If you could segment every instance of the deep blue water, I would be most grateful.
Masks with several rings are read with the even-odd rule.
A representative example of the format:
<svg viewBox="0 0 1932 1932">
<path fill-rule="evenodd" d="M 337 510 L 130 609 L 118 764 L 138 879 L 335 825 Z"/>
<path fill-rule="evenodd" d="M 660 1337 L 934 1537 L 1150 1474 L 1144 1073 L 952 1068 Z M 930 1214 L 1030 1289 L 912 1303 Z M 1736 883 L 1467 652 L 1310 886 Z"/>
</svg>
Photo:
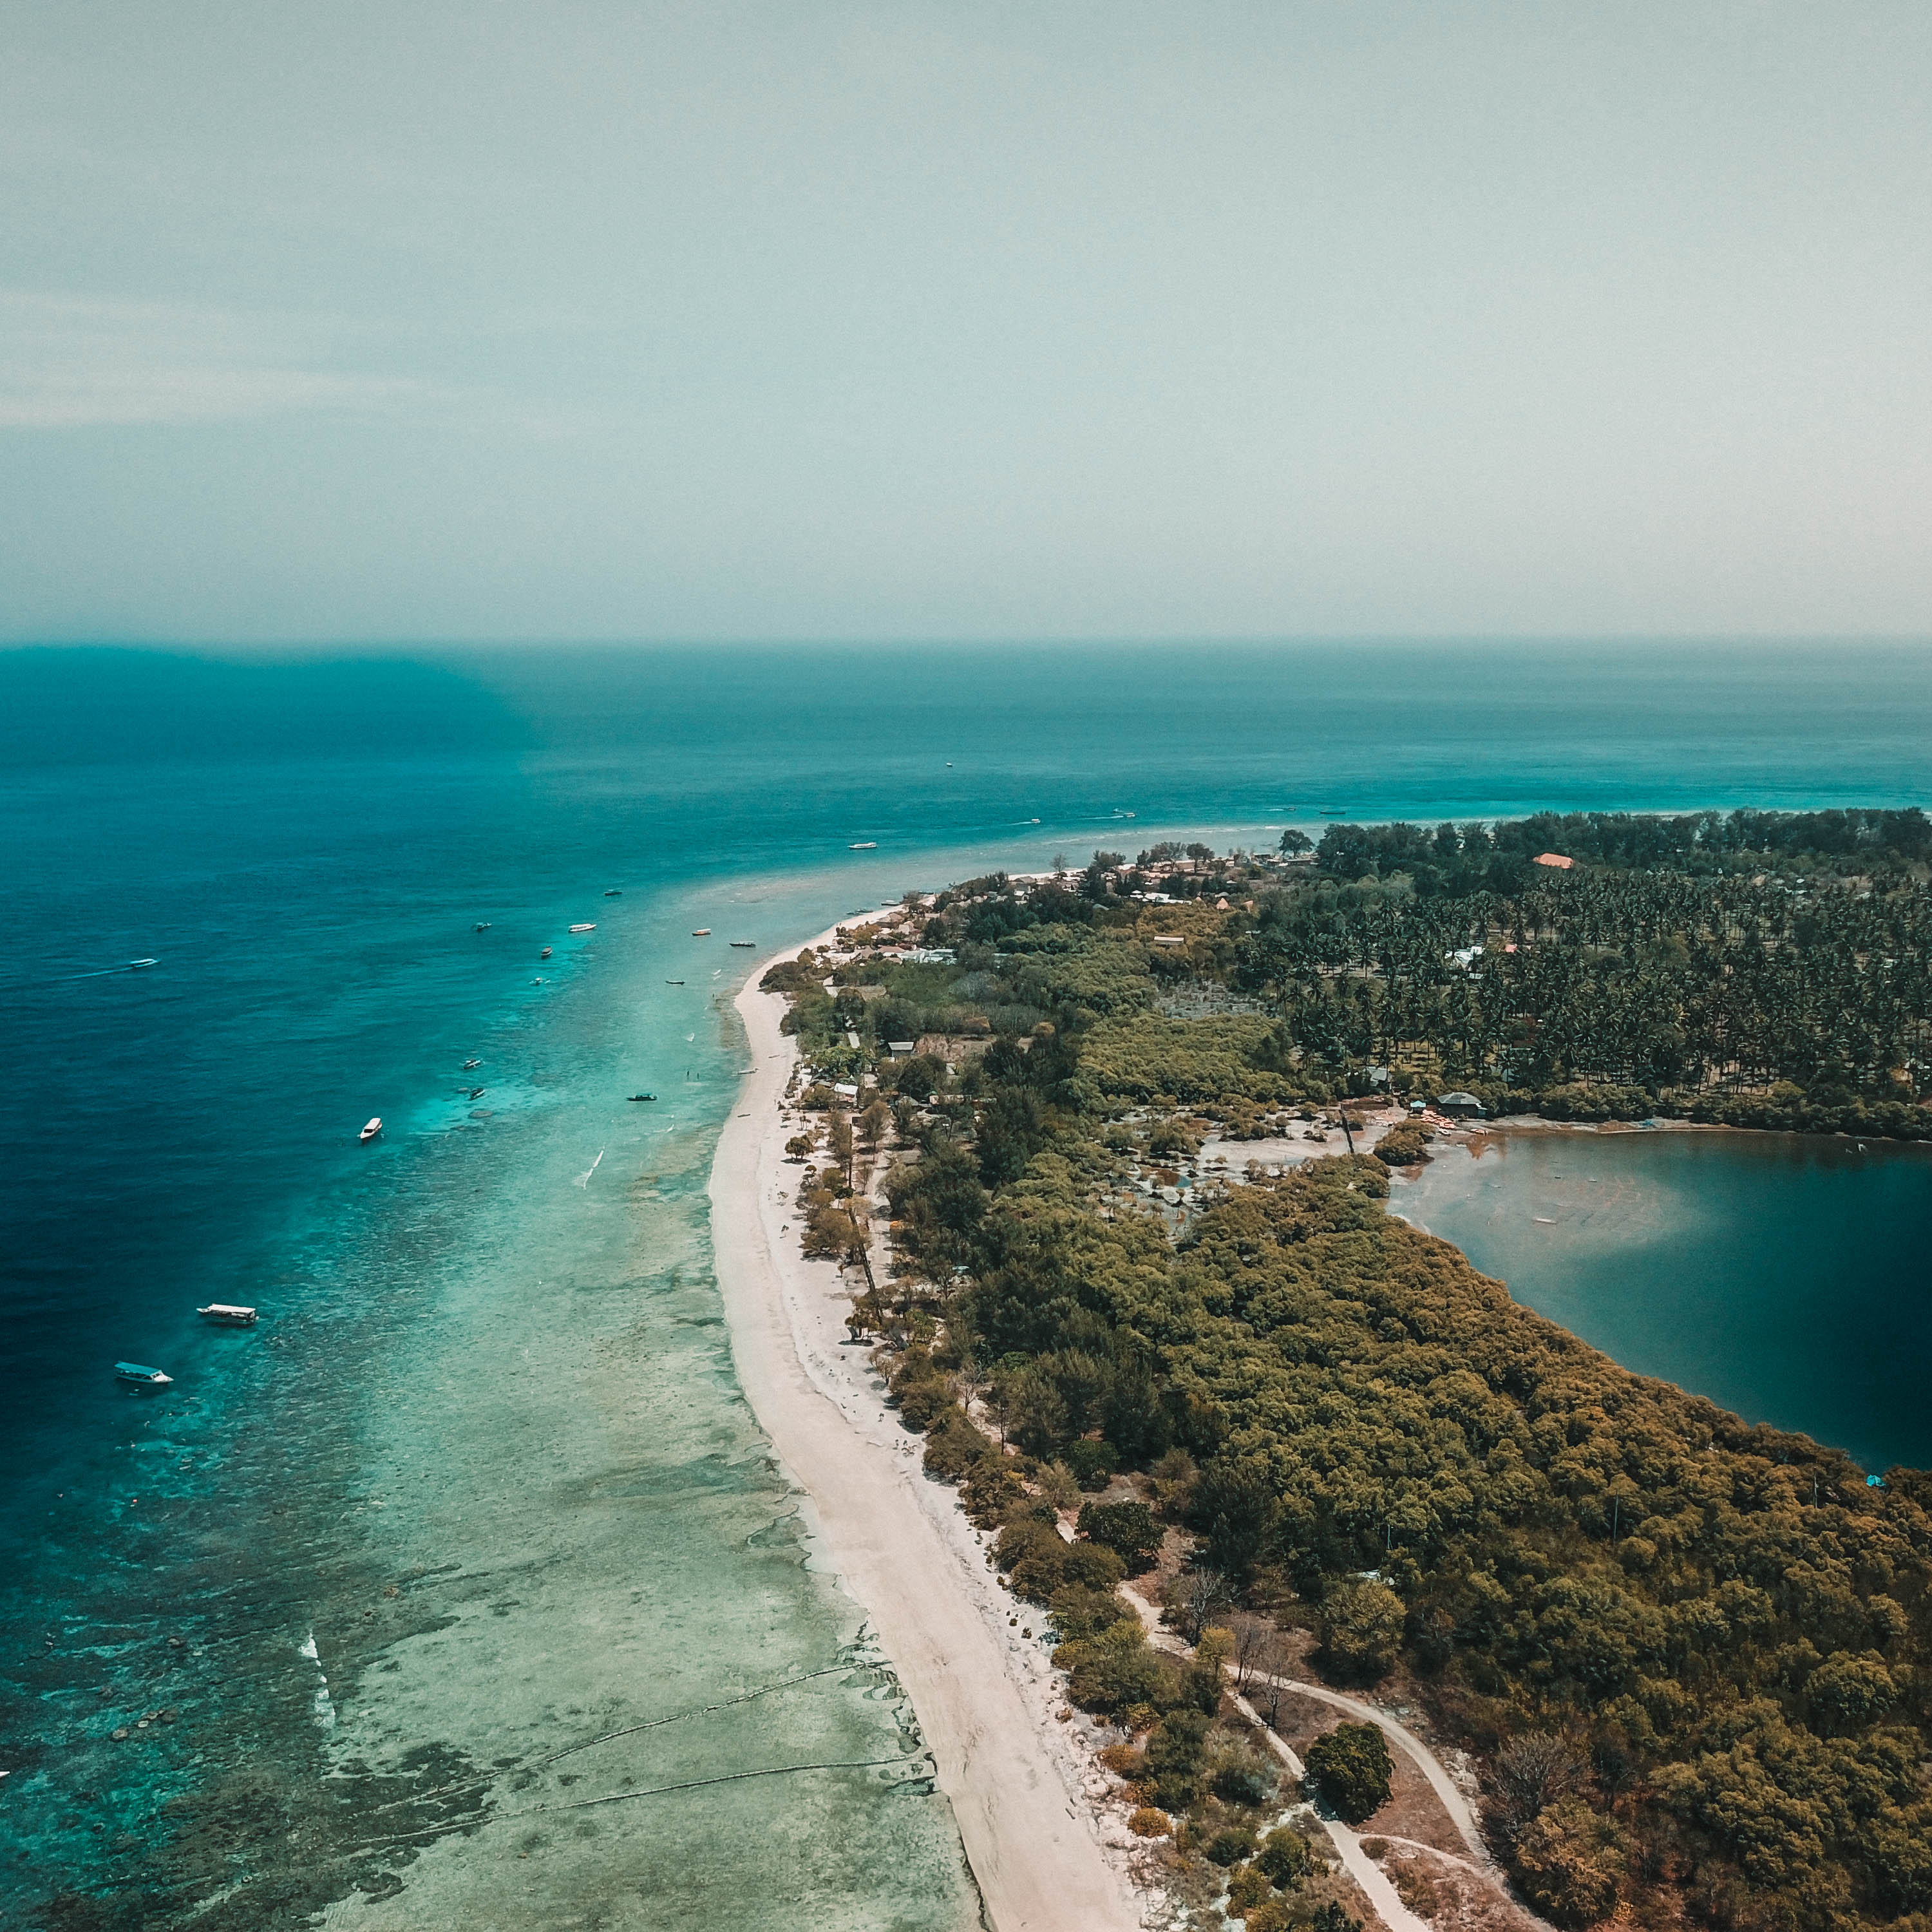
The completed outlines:
<svg viewBox="0 0 1932 1932">
<path fill-rule="evenodd" d="M 10 1666 L 0 1715 L 20 1851 L 0 1899 L 72 1889 L 102 1915 L 126 1900 L 157 1840 L 154 1807 L 246 1759 L 298 1782 L 310 1719 L 299 1631 L 346 1608 L 378 1532 L 340 1526 L 377 1472 L 434 1470 L 460 1499 L 464 1436 L 491 1399 L 463 1382 L 545 1283 L 600 1292 L 638 1252 L 661 1252 L 662 1293 L 702 1298 L 701 1164 L 737 1063 L 716 997 L 754 953 L 718 951 L 730 937 L 774 946 L 859 907 L 984 867 L 1138 847 L 1174 829 L 1252 845 L 1329 806 L 1360 818 L 1486 818 L 1538 808 L 1932 803 L 1932 652 L 1899 647 L 1351 646 L 477 652 L 285 662 L 89 651 L 0 653 L 1 962 L 11 1046 L 0 1148 L 9 1398 L 0 1412 L 9 1483 L 0 1532 Z M 234 1585 L 210 1582 L 215 1551 L 236 1574 L 274 1576 L 250 1616 L 276 1635 L 250 1670 L 169 1679 L 182 1710 L 208 1714 L 196 1744 L 108 1749 L 100 1714 L 160 1698 L 153 1647 L 170 1616 L 210 1656 Z M 447 1748 L 460 1718 L 392 1691 L 390 1733 Z M 811 1872 L 772 1913 L 812 1916 L 816 1885 L 873 1924 L 851 1873 Z M 209 1298 L 263 1306 L 254 1335 L 205 1333 L 191 1310 Z M 408 1632 L 380 1655 L 346 1654 L 333 1688 L 412 1669 Z M 164 1406 L 114 1386 L 118 1358 L 161 1364 L 178 1378 Z M 438 1408 L 394 1369 L 436 1323 Z M 930 1866 L 933 1923 L 951 1909 L 938 1826 L 904 1838 Z M 715 1341 L 703 1342 L 720 1392 L 693 1433 L 742 1429 Z M 800 1595 L 779 1621 L 802 1657 L 830 1611 Z M 418 1526 L 394 1574 L 429 1570 L 448 1523 Z M 260 1890 L 238 1923 L 274 1924 L 301 1906 Z M 769 1509 L 763 1472 L 732 1478 L 745 1510 Z M 639 1088 L 664 1096 L 646 1126 L 621 1096 Z M 610 1147 L 594 1187 L 567 1192 L 583 1162 Z M 592 1355 L 550 1371 L 566 1402 Z M 389 1130 L 365 1149 L 354 1130 L 378 1112 Z M 728 1888 L 716 1922 L 752 1923 Z M 609 1923 L 669 1922 L 648 1902 Z M 870 1819 L 862 1792 L 824 1815 Z M 778 1829 L 777 1811 L 739 1817 L 755 1834 Z M 607 1364 L 616 1328 L 584 1341 Z"/>
</svg>

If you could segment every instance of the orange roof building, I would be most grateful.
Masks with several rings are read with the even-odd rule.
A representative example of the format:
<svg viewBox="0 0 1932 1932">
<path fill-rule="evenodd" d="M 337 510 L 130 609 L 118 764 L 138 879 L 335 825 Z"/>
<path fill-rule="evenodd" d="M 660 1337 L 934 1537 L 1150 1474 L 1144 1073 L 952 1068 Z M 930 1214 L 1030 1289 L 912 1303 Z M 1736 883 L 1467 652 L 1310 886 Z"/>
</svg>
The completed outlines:
<svg viewBox="0 0 1932 1932">
<path fill-rule="evenodd" d="M 1535 856 L 1532 862 L 1541 866 L 1558 869 L 1567 870 L 1572 868 L 1575 862 L 1569 856 L 1556 853 L 1546 851 Z"/>
</svg>

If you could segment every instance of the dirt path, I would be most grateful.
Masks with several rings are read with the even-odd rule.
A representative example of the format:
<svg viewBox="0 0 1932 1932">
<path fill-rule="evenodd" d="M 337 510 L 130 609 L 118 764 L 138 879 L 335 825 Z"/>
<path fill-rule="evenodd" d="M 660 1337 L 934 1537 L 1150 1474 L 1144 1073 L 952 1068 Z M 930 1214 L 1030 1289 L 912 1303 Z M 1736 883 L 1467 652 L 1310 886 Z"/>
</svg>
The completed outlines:
<svg viewBox="0 0 1932 1932">
<path fill-rule="evenodd" d="M 1006 1639 L 1005 1604 L 954 1497 L 922 1474 L 912 1442 L 861 1387 L 832 1299 L 785 1228 L 796 1171 L 784 1166 L 781 1100 L 795 1059 L 792 1042 L 778 1031 L 784 1001 L 758 990 L 757 971 L 736 1001 L 748 1037 L 753 1066 L 718 1143 L 710 1184 L 716 1267 L 741 1385 L 784 1467 L 808 1498 L 811 1525 L 826 1561 L 866 1610 L 910 1700 L 954 1813 L 993 1932 L 1136 1932 L 1141 1916 L 1100 1846 L 1089 1807 L 1077 1805 L 1053 1736 L 1053 1704 L 1036 1679 L 1045 1662 Z"/>
<path fill-rule="evenodd" d="M 1258 1679 L 1286 1690 L 1319 1700 L 1360 1720 L 1374 1723 L 1413 1761 L 1430 1784 L 1480 1869 L 1492 1872 L 1493 1867 L 1473 1812 L 1463 1792 L 1432 1752 L 1419 1738 L 1387 1712 L 1364 1701 L 1309 1682 L 1257 1673 Z"/>
</svg>

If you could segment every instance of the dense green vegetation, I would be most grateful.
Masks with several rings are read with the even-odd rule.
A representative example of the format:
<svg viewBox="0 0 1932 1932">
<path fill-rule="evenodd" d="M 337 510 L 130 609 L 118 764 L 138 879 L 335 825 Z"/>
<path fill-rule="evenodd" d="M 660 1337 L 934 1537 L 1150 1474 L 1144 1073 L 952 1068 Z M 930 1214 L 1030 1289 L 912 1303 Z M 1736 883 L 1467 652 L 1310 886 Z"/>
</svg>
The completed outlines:
<svg viewBox="0 0 1932 1932">
<path fill-rule="evenodd" d="M 902 1059 L 873 1063 L 904 1148 L 888 1184 L 896 1273 L 868 1299 L 867 1318 L 896 1348 L 892 1387 L 935 1474 L 957 1482 L 1018 1594 L 1051 1618 L 1072 1698 L 1135 1734 L 1118 1768 L 1202 1857 L 1244 1858 L 1265 1820 L 1275 1774 L 1220 1709 L 1223 1622 L 1246 1610 L 1316 1633 L 1315 1663 L 1340 1682 L 1412 1676 L 1446 1731 L 1483 1756 L 1492 1835 L 1528 1899 L 1561 1924 L 1587 1925 L 1622 1907 L 1642 1922 L 1793 1931 L 1932 1923 L 1932 1478 L 1900 1469 L 1874 1489 L 1843 1455 L 1620 1370 L 1384 1210 L 1387 1168 L 1370 1157 L 1324 1159 L 1285 1179 L 1204 1189 L 1165 1212 L 1144 1190 L 1190 1150 L 1203 1114 L 1317 1097 L 1382 1035 L 1317 1053 L 1300 1028 L 1319 987 L 1379 1010 L 1429 994 L 1497 1024 L 1536 987 L 1546 1013 L 1603 1012 L 1621 984 L 1630 1028 L 1642 1029 L 1636 988 L 1674 988 L 1677 1061 L 1584 1065 L 1540 1030 L 1514 1070 L 1564 1076 L 1681 1072 L 1708 1056 L 1700 1028 L 1761 1012 L 1773 1068 L 1786 1074 L 1830 1032 L 1806 1100 L 1870 1078 L 1927 1012 L 1915 832 L 1846 814 L 1847 852 L 1885 890 L 1833 881 L 1808 898 L 1723 868 L 1772 850 L 1828 871 L 1822 851 L 1724 820 L 1678 874 L 1586 868 L 1535 878 L 1514 898 L 1337 882 L 1326 873 L 1246 911 L 1184 908 L 1184 972 L 1275 988 L 1285 1016 L 1262 1028 L 1161 1015 L 1176 970 L 1150 944 L 1145 910 L 1110 896 L 977 881 L 927 909 L 922 936 L 952 963 L 798 970 L 800 1035 L 843 1045 L 814 1015 L 854 992 L 848 1016 L 901 998 L 975 1045 L 909 1098 Z M 1156 1511 L 1189 1533 L 1169 1613 L 1200 1646 L 1191 1664 L 1152 1649 L 1114 1585 L 1149 1558 Z M 1450 944 L 1500 931 L 1574 968 L 1420 984 Z M 1084 1508 L 1074 1544 L 1057 1533 L 1057 1511 L 1118 1468 L 1134 1488 Z M 1311 1895 L 1254 1892 L 1263 1927 L 1311 1916 Z M 1376 962 L 1375 978 L 1333 974 L 1322 950 Z M 1730 982 L 1755 958 L 1754 992 L 1712 996 L 1704 975 Z M 1414 1030 L 1448 1052 L 1459 1036 L 1433 1020 Z"/>
<path fill-rule="evenodd" d="M 1549 815 L 1494 827 L 1330 826 L 1321 843 L 1316 875 L 1299 890 L 1270 896 L 1238 941 L 1238 984 L 1270 996 L 1282 1015 L 1277 1060 L 1314 1082 L 1364 1092 L 1371 1066 L 1392 1068 L 1396 1084 L 1466 1087 L 1496 1108 L 1591 1119 L 1663 1112 L 1743 1124 L 1925 1136 L 1932 1125 L 1914 1104 L 1932 1090 L 1932 824 L 1914 812 L 1646 818 L 1619 814 Z M 1552 850 L 1579 861 L 1568 871 L 1534 864 L 1534 854 Z"/>
</svg>

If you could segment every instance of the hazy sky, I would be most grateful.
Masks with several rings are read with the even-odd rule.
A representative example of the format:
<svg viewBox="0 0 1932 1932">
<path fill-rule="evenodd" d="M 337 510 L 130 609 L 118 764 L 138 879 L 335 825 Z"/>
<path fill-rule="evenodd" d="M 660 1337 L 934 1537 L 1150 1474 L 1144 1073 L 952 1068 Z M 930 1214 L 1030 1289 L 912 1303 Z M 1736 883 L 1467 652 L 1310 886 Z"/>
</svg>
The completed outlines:
<svg viewBox="0 0 1932 1932">
<path fill-rule="evenodd" d="M 0 632 L 13 638 L 356 638 L 1921 632 L 1932 630 L 1932 8 L 1910 4 L 1082 5 L 210 4 L 34 1 L 0 7 Z"/>
</svg>

